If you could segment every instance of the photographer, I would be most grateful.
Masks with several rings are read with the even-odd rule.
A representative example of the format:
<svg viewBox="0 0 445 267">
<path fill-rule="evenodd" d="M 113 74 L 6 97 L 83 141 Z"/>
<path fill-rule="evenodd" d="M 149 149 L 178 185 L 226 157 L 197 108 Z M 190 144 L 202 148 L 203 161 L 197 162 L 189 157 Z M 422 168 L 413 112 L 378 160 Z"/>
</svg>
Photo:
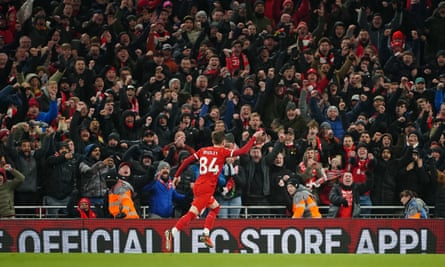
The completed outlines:
<svg viewBox="0 0 445 267">
<path fill-rule="evenodd" d="M 428 212 L 428 208 L 425 203 L 422 199 L 417 197 L 416 193 L 410 190 L 403 190 L 400 194 L 400 199 L 401 203 L 405 206 L 404 216 L 408 219 L 426 219 L 429 217 Z"/>
</svg>

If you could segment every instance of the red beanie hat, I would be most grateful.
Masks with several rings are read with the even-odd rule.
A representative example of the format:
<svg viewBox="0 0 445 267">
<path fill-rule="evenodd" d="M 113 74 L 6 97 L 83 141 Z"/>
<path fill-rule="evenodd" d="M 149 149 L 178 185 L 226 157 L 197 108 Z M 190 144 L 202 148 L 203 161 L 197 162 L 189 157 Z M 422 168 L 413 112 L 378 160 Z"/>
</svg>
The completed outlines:
<svg viewBox="0 0 445 267">
<path fill-rule="evenodd" d="M 392 36 L 392 40 L 404 40 L 404 35 L 401 31 L 397 31 L 393 33 Z"/>
<path fill-rule="evenodd" d="M 30 107 L 33 106 L 37 106 L 39 108 L 40 106 L 38 102 L 35 98 L 30 98 L 28 102 L 28 106 Z"/>
</svg>

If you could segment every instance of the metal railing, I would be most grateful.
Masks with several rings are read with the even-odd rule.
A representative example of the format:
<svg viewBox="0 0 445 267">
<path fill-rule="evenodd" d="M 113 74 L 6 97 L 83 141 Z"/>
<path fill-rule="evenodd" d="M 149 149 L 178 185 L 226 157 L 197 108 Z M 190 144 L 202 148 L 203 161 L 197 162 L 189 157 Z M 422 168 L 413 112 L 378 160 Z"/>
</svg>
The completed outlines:
<svg viewBox="0 0 445 267">
<path fill-rule="evenodd" d="M 15 206 L 17 214 L 15 218 L 24 219 L 54 219 L 56 218 L 61 219 L 68 218 L 66 212 L 66 206 L 47 206 L 44 205 L 40 206 Z M 286 206 L 248 206 L 243 205 L 239 206 L 221 206 L 222 209 L 241 209 L 239 218 L 247 219 L 254 218 L 286 218 L 290 217 L 286 213 Z M 362 210 L 367 210 L 371 212 L 362 215 L 361 218 L 403 218 L 404 206 L 362 206 Z M 140 215 L 142 219 L 148 219 L 150 215 L 148 206 L 140 206 Z M 323 218 L 327 217 L 329 206 L 319 206 L 320 213 L 322 214 Z M 434 206 L 429 206 L 430 216 L 434 218 Z M 55 209 L 55 210 L 60 211 L 57 215 L 52 215 L 48 212 Z M 33 213 L 24 213 L 23 210 L 33 210 Z"/>
</svg>

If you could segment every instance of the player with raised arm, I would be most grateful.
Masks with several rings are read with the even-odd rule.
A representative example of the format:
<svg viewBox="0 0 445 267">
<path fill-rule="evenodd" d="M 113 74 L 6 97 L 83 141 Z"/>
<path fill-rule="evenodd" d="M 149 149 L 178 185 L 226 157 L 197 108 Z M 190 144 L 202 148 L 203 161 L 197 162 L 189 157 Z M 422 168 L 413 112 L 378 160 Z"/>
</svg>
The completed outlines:
<svg viewBox="0 0 445 267">
<path fill-rule="evenodd" d="M 222 131 L 213 131 L 212 136 L 213 146 L 203 147 L 196 152 L 185 159 L 175 173 L 175 181 L 179 181 L 182 171 L 190 164 L 197 160 L 199 161 L 199 175 L 193 187 L 194 199 L 188 212 L 179 219 L 174 227 L 165 231 L 165 247 L 170 252 L 172 245 L 172 238 L 176 233 L 185 229 L 191 220 L 197 217 L 206 208 L 210 209 L 205 221 L 203 234 L 200 237 L 200 241 L 205 243 L 208 248 L 213 248 L 213 243 L 209 237 L 210 229 L 212 229 L 214 223 L 220 209 L 220 205 L 213 196 L 217 185 L 217 178 L 222 170 L 226 158 L 246 154 L 255 142 L 258 137 L 264 134 L 264 130 L 258 130 L 252 137 L 243 147 L 237 150 L 230 150 L 224 147 L 225 133 Z"/>
</svg>

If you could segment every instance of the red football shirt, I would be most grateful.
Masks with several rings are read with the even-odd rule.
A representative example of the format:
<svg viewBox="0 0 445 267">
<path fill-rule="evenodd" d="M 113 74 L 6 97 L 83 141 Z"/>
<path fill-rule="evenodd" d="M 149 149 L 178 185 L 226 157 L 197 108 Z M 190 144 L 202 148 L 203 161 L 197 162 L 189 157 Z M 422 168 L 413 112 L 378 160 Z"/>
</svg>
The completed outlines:
<svg viewBox="0 0 445 267">
<path fill-rule="evenodd" d="M 215 188 L 218 181 L 218 177 L 221 172 L 227 157 L 231 157 L 233 155 L 233 151 L 223 147 L 205 147 L 200 149 L 192 155 L 199 161 L 199 176 L 194 185 L 204 185 L 204 184 L 210 188 Z"/>
</svg>

